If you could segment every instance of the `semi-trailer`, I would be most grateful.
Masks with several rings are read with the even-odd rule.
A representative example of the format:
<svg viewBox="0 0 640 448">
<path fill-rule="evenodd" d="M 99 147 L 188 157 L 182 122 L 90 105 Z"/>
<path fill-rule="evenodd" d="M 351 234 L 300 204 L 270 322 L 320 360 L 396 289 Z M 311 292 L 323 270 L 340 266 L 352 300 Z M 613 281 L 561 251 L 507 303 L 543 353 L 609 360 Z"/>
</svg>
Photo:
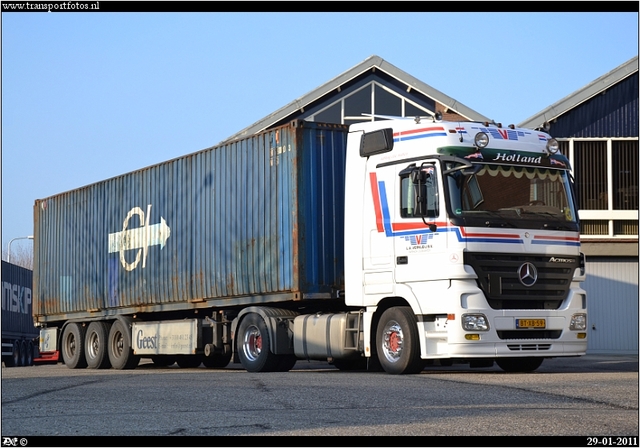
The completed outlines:
<svg viewBox="0 0 640 448">
<path fill-rule="evenodd" d="M 59 353 L 68 368 L 135 368 L 143 357 L 159 365 L 222 367 L 235 360 L 250 372 L 287 371 L 299 360 L 325 360 L 340 369 L 381 369 L 392 374 L 416 373 L 429 364 L 468 363 L 479 368 L 496 364 L 506 371 L 534 371 L 545 358 L 583 356 L 587 346 L 584 258 L 580 251 L 579 223 L 569 160 L 560 152 L 558 142 L 545 132 L 490 123 L 442 121 L 439 117 L 398 118 L 378 117 L 349 126 L 297 121 L 34 202 L 34 317 L 40 328 L 40 351 L 48 357 Z"/>
</svg>

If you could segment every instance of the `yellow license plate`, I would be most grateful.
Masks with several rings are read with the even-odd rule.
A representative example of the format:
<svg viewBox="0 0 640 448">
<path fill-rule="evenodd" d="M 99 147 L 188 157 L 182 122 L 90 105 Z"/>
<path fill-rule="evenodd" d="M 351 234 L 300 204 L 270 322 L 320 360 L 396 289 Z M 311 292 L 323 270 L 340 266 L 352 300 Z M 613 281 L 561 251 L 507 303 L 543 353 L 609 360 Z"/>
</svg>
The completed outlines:
<svg viewBox="0 0 640 448">
<path fill-rule="evenodd" d="M 546 320 L 544 319 L 516 319 L 516 327 L 517 329 L 524 328 L 545 328 L 546 326 Z"/>
</svg>

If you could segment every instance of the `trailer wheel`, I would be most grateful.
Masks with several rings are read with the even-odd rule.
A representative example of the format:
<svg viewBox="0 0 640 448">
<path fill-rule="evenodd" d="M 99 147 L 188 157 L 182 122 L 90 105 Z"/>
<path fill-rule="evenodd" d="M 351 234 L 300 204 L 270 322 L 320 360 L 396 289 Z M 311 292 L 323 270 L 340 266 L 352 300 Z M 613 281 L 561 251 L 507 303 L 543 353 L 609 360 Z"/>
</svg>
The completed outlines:
<svg viewBox="0 0 640 448">
<path fill-rule="evenodd" d="M 28 359 L 27 358 L 27 344 L 26 340 L 21 340 L 20 343 L 20 366 L 27 366 Z"/>
<path fill-rule="evenodd" d="M 20 360 L 20 345 L 18 340 L 14 340 L 16 341 L 13 341 L 12 352 L 11 357 L 7 358 L 7 367 L 15 367 L 19 366 Z"/>
<path fill-rule="evenodd" d="M 496 358 L 496 363 L 503 371 L 511 373 L 518 373 L 531 372 L 536 370 L 543 362 L 544 358 L 532 357 L 526 358 Z"/>
<path fill-rule="evenodd" d="M 280 359 L 269 350 L 270 338 L 267 327 L 262 317 L 255 313 L 249 313 L 242 321 L 238 330 L 238 354 L 240 362 L 245 369 L 250 372 L 267 372 L 276 370 L 279 365 Z"/>
<path fill-rule="evenodd" d="M 200 366 L 202 362 L 202 357 L 199 355 L 176 355 L 176 362 L 180 368 L 196 368 Z"/>
<path fill-rule="evenodd" d="M 139 363 L 140 357 L 133 354 L 131 339 L 131 331 L 125 326 L 123 322 L 119 320 L 115 320 L 110 329 L 108 339 L 108 357 L 111 364 L 114 369 L 122 370 L 125 369 L 134 369 Z"/>
<path fill-rule="evenodd" d="M 230 362 L 232 357 L 232 352 L 227 354 L 214 354 L 210 356 L 203 356 L 203 362 L 204 366 L 208 368 L 223 368 L 227 366 Z"/>
<path fill-rule="evenodd" d="M 167 367 L 172 365 L 175 364 L 176 360 L 175 356 L 165 355 L 156 355 L 151 357 L 151 359 L 154 365 L 158 367 Z"/>
<path fill-rule="evenodd" d="M 110 367 L 108 354 L 107 353 L 107 347 L 108 327 L 107 323 L 100 321 L 96 321 L 90 323 L 87 329 L 85 340 L 85 356 L 87 363 L 89 369 L 105 369 Z"/>
<path fill-rule="evenodd" d="M 84 343 L 85 329 L 81 324 L 71 323 L 66 326 L 63 333 L 61 346 L 63 359 L 68 368 L 74 369 L 79 368 L 85 368 L 87 365 L 84 350 Z"/>
<path fill-rule="evenodd" d="M 417 321 L 413 312 L 410 307 L 395 307 L 387 310 L 383 313 L 378 324 L 376 337 L 377 345 L 377 351 L 380 363 L 385 371 L 392 374 L 405 374 L 416 373 L 422 370 L 424 365 L 419 355 L 419 339 L 417 327 Z"/>
<path fill-rule="evenodd" d="M 34 351 L 35 345 L 33 341 L 29 341 L 27 345 L 27 366 L 33 366 L 34 364 Z"/>
</svg>

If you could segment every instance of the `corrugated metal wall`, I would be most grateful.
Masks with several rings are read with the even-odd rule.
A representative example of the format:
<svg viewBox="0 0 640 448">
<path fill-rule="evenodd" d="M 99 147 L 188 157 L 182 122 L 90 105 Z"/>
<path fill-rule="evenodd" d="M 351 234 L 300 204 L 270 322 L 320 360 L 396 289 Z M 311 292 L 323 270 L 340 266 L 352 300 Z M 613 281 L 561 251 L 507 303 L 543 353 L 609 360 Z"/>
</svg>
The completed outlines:
<svg viewBox="0 0 640 448">
<path fill-rule="evenodd" d="M 586 257 L 587 280 L 582 284 L 587 293 L 588 319 L 588 353 L 608 353 L 631 354 L 638 354 L 638 303 L 639 299 L 638 280 L 638 259 L 630 257 Z"/>
<path fill-rule="evenodd" d="M 35 311 L 39 315 L 76 313 L 136 307 L 138 311 L 149 310 L 148 305 L 162 305 L 162 309 L 186 309 L 188 303 L 214 298 L 244 297 L 244 304 L 269 300 L 259 296 L 278 294 L 326 294 L 343 285 L 344 169 L 347 130 L 346 126 L 296 122 L 248 138 L 205 150 L 36 202 L 34 229 Z"/>
<path fill-rule="evenodd" d="M 639 111 L 638 107 L 639 89 L 638 71 L 625 79 L 613 85 L 604 92 L 575 107 L 566 113 L 562 114 L 557 120 L 552 123 L 551 134 L 556 138 L 625 137 L 639 137 Z"/>
</svg>

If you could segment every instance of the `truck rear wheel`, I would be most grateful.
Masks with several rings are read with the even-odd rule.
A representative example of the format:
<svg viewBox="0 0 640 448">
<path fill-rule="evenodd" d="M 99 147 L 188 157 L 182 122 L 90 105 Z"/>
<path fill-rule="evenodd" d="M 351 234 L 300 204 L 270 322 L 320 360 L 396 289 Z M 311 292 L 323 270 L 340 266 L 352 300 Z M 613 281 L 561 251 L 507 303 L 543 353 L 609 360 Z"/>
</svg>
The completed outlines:
<svg viewBox="0 0 640 448">
<path fill-rule="evenodd" d="M 120 320 L 115 320 L 111 327 L 108 338 L 108 354 L 109 360 L 113 368 L 119 370 L 135 368 L 139 364 L 140 357 L 133 354 L 131 339 L 131 330 Z"/>
<path fill-rule="evenodd" d="M 72 369 L 88 367 L 87 366 L 84 350 L 84 345 L 85 329 L 81 324 L 75 323 L 70 323 L 65 327 L 62 338 L 61 348 L 63 360 L 67 367 Z"/>
<path fill-rule="evenodd" d="M 498 358 L 495 360 L 497 365 L 506 372 L 515 373 L 531 372 L 536 370 L 542 363 L 545 358 L 531 357 L 525 358 Z"/>
<path fill-rule="evenodd" d="M 245 369 L 250 372 L 265 372 L 274 371 L 279 367 L 280 359 L 269 350 L 270 338 L 267 326 L 261 316 L 255 313 L 250 313 L 241 321 L 238 331 L 238 354 L 240 362 Z"/>
<path fill-rule="evenodd" d="M 387 310 L 383 313 L 378 324 L 376 337 L 378 358 L 382 367 L 387 373 L 396 374 L 405 374 L 416 373 L 422 370 L 424 366 L 423 362 L 420 358 L 419 347 L 419 340 L 416 317 L 410 307 L 395 307 Z"/>
<path fill-rule="evenodd" d="M 105 322 L 99 321 L 89 323 L 85 338 L 85 356 L 87 363 L 89 369 L 105 369 L 110 367 L 107 349 L 108 326 Z"/>
</svg>

